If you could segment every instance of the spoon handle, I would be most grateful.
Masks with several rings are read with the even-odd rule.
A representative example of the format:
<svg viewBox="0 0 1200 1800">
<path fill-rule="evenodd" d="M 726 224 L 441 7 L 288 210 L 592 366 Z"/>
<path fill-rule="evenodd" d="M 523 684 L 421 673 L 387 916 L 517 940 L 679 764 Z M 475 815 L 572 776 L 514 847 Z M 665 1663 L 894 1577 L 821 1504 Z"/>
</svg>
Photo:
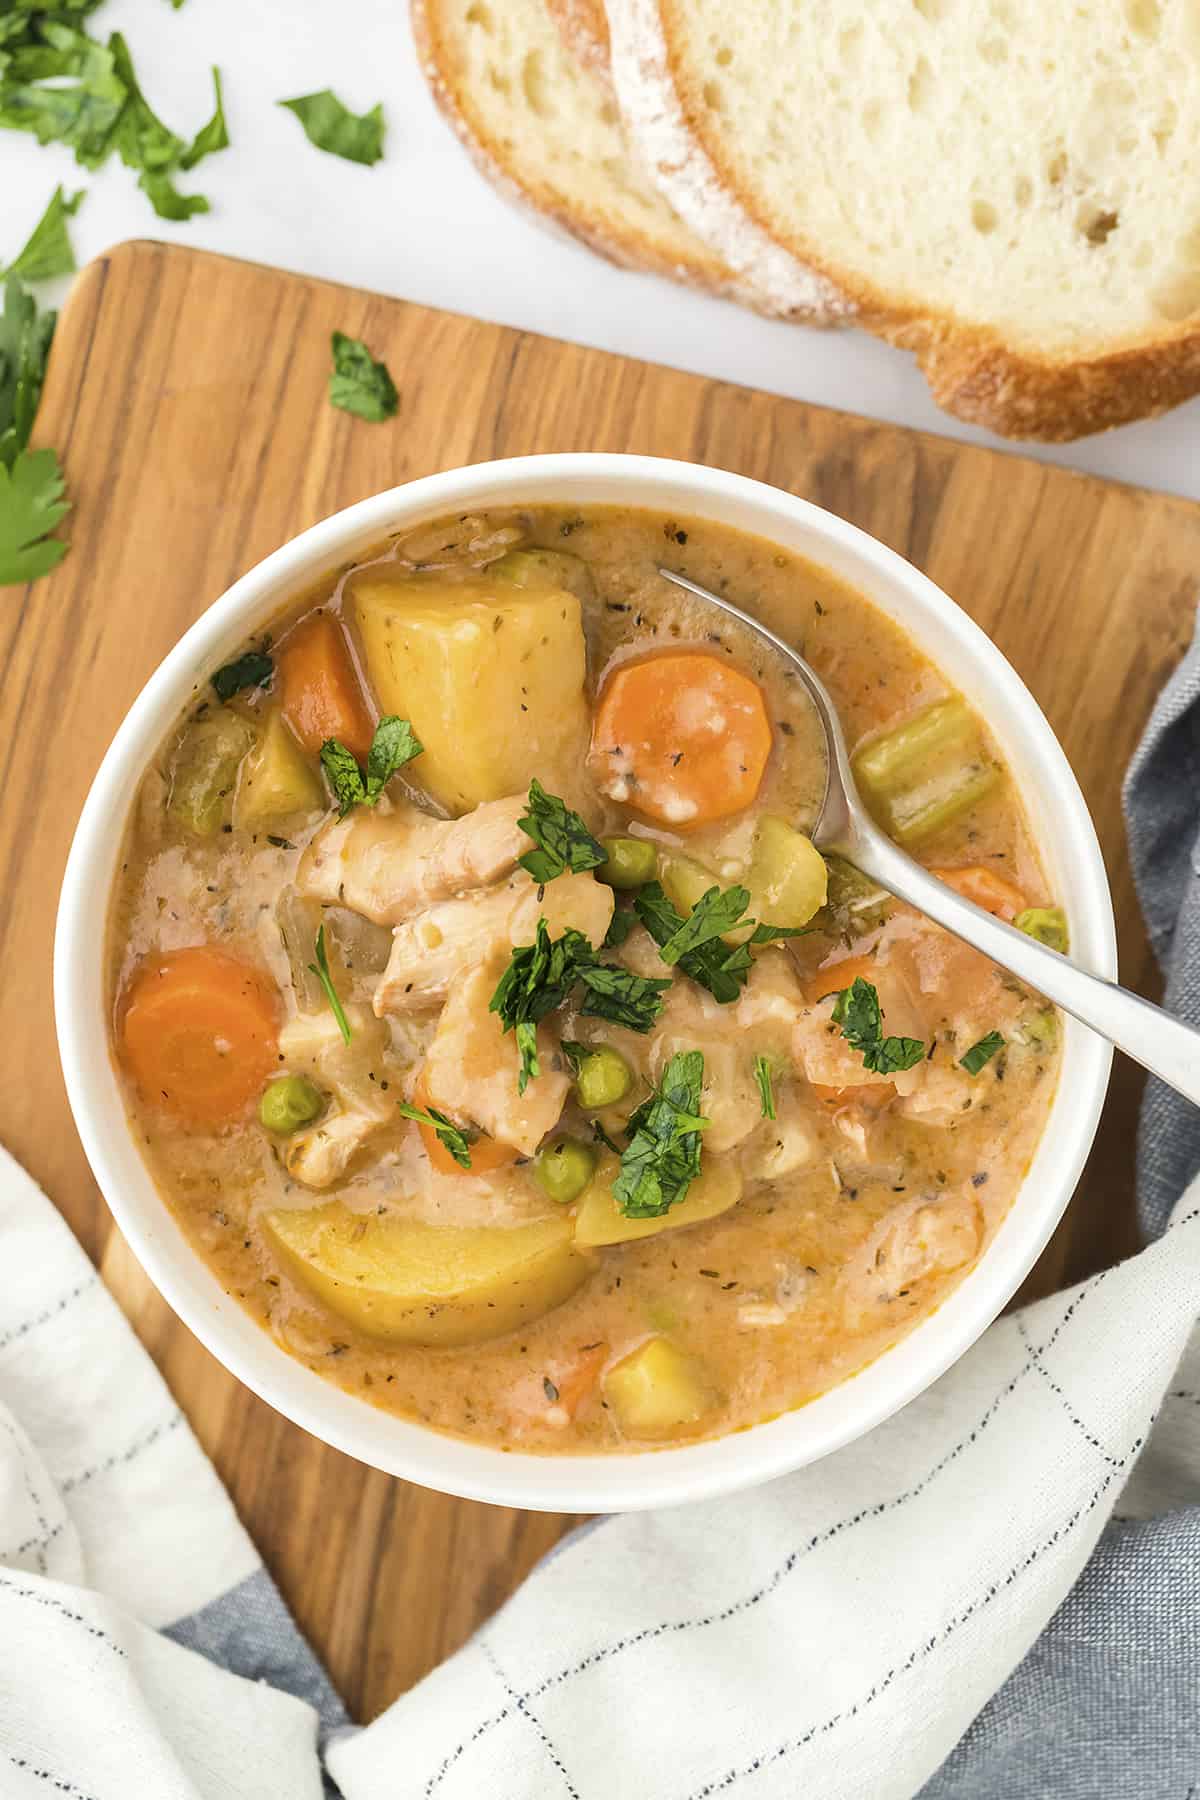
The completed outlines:
<svg viewBox="0 0 1200 1800">
<path fill-rule="evenodd" d="M 844 853 L 862 872 L 1009 971 L 1084 1024 L 1092 1028 L 1192 1102 L 1200 1105 L 1200 1033 L 1145 999 L 1072 963 L 1068 958 L 997 919 L 930 874 L 873 825 L 859 822 Z"/>
</svg>

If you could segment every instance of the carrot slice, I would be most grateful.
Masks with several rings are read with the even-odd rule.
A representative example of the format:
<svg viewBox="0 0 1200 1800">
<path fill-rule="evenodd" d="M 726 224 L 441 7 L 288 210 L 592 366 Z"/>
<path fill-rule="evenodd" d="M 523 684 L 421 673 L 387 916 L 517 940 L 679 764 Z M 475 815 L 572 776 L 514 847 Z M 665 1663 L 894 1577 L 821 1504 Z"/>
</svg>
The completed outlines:
<svg viewBox="0 0 1200 1800">
<path fill-rule="evenodd" d="M 858 955 L 824 966 L 806 979 L 803 985 L 804 999 L 811 1005 L 818 1004 L 822 999 L 850 987 L 858 977 L 873 983 L 875 972 L 874 956 L 868 955 Z"/>
<path fill-rule="evenodd" d="M 276 660 L 276 677 L 282 713 L 305 749 L 316 753 L 327 738 L 338 738 L 361 762 L 366 760 L 373 735 L 372 716 L 341 625 L 331 614 L 319 610 L 302 621 L 281 643 Z"/>
<path fill-rule="evenodd" d="M 1002 920 L 1010 922 L 1027 906 L 1026 898 L 1019 887 L 986 865 L 980 864 L 948 868 L 932 868 L 928 871 L 966 898 Z"/>
<path fill-rule="evenodd" d="M 597 703 L 589 759 L 592 774 L 605 794 L 678 831 L 687 831 L 744 810 L 755 801 L 773 741 L 763 693 L 751 678 L 708 653 L 681 650 L 624 663 L 607 680 Z"/>
<path fill-rule="evenodd" d="M 610 1354 L 610 1345 L 606 1342 L 601 1342 L 582 1348 L 576 1361 L 560 1373 L 556 1365 L 553 1374 L 553 1383 L 557 1390 L 557 1399 L 551 1406 L 561 1410 L 563 1425 L 573 1419 L 581 1404 L 593 1390 L 602 1369 Z"/>
<path fill-rule="evenodd" d="M 464 1171 L 447 1150 L 432 1127 L 418 1123 L 416 1127 L 433 1169 L 441 1173 L 483 1175 L 507 1166 L 516 1161 L 516 1149 L 482 1133 L 469 1140 L 471 1166 L 469 1171 Z M 418 1078 L 414 1091 L 414 1105 L 428 1110 L 430 1100 L 423 1078 Z"/>
<path fill-rule="evenodd" d="M 243 1113 L 277 1065 L 280 1006 L 276 988 L 260 970 L 216 946 L 198 945 L 144 959 L 130 981 L 123 998 L 120 1031 L 122 1052 L 127 1068 L 144 1097 L 191 1124 L 210 1127 L 228 1123 Z"/>
</svg>

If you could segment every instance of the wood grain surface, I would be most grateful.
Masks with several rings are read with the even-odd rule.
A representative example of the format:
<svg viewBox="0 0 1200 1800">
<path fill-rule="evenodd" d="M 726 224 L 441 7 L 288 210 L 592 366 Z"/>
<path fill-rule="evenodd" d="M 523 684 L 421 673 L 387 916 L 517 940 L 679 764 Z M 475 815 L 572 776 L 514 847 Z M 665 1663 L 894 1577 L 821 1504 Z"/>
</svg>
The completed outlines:
<svg viewBox="0 0 1200 1800">
<path fill-rule="evenodd" d="M 992 634 L 1039 698 L 1079 774 L 1101 836 L 1117 903 L 1124 981 L 1152 993 L 1154 974 L 1135 905 L 1120 820 L 1119 779 L 1154 697 L 1189 636 L 1200 567 L 1200 507 L 978 449 L 215 256 L 135 242 L 90 266 L 78 280 L 58 332 L 36 437 L 61 451 L 70 482 L 72 551 L 55 574 L 26 590 L 0 591 L 0 718 L 8 770 L 0 826 L 0 939 L 5 999 L 0 1048 L 0 1136 L 46 1188 L 100 1267 L 198 1432 L 272 1570 L 356 1717 L 369 1718 L 467 1637 L 572 1521 L 451 1501 L 357 1465 L 285 1422 L 223 1372 L 158 1299 L 118 1236 L 88 1170 L 66 1106 L 54 1043 L 50 971 L 54 905 L 72 830 L 90 780 L 117 723 L 146 677 L 194 617 L 263 554 L 333 510 L 416 475 L 490 457 L 549 450 L 606 449 L 669 455 L 737 470 L 806 496 L 870 530 L 926 570 Z M 1134 1243 L 1131 1178 L 1138 1077 L 1120 1066 L 1088 1174 L 1028 1291 L 1044 1291 L 1127 1252 Z M 333 328 L 361 337 L 388 363 L 401 394 L 398 419 L 369 425 L 330 408 L 325 389 Z"/>
</svg>

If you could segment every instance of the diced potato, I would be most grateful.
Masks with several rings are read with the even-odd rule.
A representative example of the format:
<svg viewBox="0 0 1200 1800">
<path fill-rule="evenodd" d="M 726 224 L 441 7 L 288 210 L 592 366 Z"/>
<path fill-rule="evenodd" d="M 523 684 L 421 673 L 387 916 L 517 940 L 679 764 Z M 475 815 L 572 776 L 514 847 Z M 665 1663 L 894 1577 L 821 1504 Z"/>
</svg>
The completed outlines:
<svg viewBox="0 0 1200 1800">
<path fill-rule="evenodd" d="M 628 1218 L 620 1210 L 611 1190 L 618 1171 L 617 1159 L 610 1154 L 603 1157 L 589 1185 L 578 1202 L 575 1220 L 575 1242 L 589 1248 L 636 1240 L 695 1224 L 729 1210 L 742 1197 L 742 1177 L 735 1167 L 719 1163 L 703 1171 L 690 1185 L 684 1198 L 659 1217 Z"/>
<path fill-rule="evenodd" d="M 503 579 L 525 588 L 555 588 L 573 593 L 583 602 L 595 597 L 595 585 L 591 570 L 582 559 L 569 553 L 535 548 L 511 550 L 488 569 L 489 575 Z"/>
<path fill-rule="evenodd" d="M 891 837 L 907 847 L 924 841 L 982 800 L 997 784 L 1001 775 L 986 749 L 978 720 L 962 700 L 956 697 L 931 704 L 903 724 L 861 746 L 852 759 L 856 779 L 874 816 Z"/>
<path fill-rule="evenodd" d="M 390 1341 L 435 1345 L 461 1345 L 495 1338 L 553 1309 L 568 1298 L 588 1275 L 591 1265 L 574 1247 L 571 1220 L 561 1215 L 514 1227 L 440 1227 L 383 1214 L 358 1215 L 336 1202 L 308 1210 L 278 1210 L 265 1216 L 265 1229 L 293 1277 L 350 1325 L 367 1334 Z"/>
<path fill-rule="evenodd" d="M 751 892 L 751 911 L 760 922 L 782 927 L 797 928 L 806 926 L 826 901 L 828 877 L 825 861 L 810 839 L 778 816 L 765 815 L 758 825 L 749 869 L 745 884 Z"/>
<path fill-rule="evenodd" d="M 651 1338 L 605 1373 L 602 1379 L 603 1396 L 623 1433 L 636 1438 L 661 1439 L 680 1435 L 697 1425 L 714 1408 L 718 1399 L 700 1364 L 661 1336 Z"/>
<path fill-rule="evenodd" d="M 169 811 L 190 830 L 200 836 L 213 836 L 230 820 L 239 766 L 254 743 L 256 734 L 247 720 L 223 706 L 190 724 L 176 751 L 171 764 Z"/>
<path fill-rule="evenodd" d="M 315 767 L 292 733 L 278 708 L 271 708 L 259 744 L 243 765 L 234 802 L 233 817 L 236 827 L 251 829 L 273 819 L 324 808 L 325 792 Z"/>
<path fill-rule="evenodd" d="M 680 914 L 687 918 L 705 892 L 714 886 L 722 886 L 721 880 L 692 857 L 671 853 L 660 853 L 658 878 L 668 898 Z"/>
<path fill-rule="evenodd" d="M 433 577 L 390 575 L 369 568 L 353 580 L 349 594 L 374 694 L 382 712 L 408 717 L 425 749 L 412 773 L 451 813 L 460 814 L 483 802 L 522 791 L 535 775 L 549 791 L 566 795 L 576 785 L 590 730 L 585 693 L 585 647 L 579 598 L 558 588 L 524 588 L 483 575 L 469 582 L 446 582 Z"/>
</svg>

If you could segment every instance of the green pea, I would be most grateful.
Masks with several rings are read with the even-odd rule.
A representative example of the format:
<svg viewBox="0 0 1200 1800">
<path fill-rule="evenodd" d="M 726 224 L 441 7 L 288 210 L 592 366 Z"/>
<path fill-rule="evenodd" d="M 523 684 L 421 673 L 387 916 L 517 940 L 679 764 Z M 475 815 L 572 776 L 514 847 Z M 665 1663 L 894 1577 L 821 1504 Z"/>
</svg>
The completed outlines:
<svg viewBox="0 0 1200 1800">
<path fill-rule="evenodd" d="M 315 1084 L 303 1075 L 283 1075 L 270 1082 L 261 1096 L 259 1110 L 260 1122 L 270 1131 L 280 1134 L 288 1134 L 315 1120 L 324 1108 L 325 1098 Z"/>
<path fill-rule="evenodd" d="M 590 1051 L 580 1059 L 575 1078 L 576 1089 L 579 1103 L 585 1110 L 596 1111 L 620 1101 L 629 1091 L 633 1082 L 633 1072 L 624 1057 L 612 1047 L 601 1046 Z"/>
<path fill-rule="evenodd" d="M 1056 951 L 1065 954 L 1069 947 L 1069 935 L 1065 912 L 1059 907 L 1025 909 L 1015 917 L 1014 924 L 1017 929 Z"/>
<path fill-rule="evenodd" d="M 534 1165 L 535 1176 L 547 1197 L 558 1204 L 569 1204 L 581 1195 L 590 1182 L 596 1163 L 595 1153 L 587 1146 L 572 1138 L 565 1137 L 556 1140 L 538 1153 Z"/>
<path fill-rule="evenodd" d="M 647 840 L 626 836 L 601 838 L 600 843 L 608 859 L 596 871 L 599 879 L 618 890 L 635 889 L 654 879 L 657 869 L 657 853 L 655 845 Z"/>
</svg>

